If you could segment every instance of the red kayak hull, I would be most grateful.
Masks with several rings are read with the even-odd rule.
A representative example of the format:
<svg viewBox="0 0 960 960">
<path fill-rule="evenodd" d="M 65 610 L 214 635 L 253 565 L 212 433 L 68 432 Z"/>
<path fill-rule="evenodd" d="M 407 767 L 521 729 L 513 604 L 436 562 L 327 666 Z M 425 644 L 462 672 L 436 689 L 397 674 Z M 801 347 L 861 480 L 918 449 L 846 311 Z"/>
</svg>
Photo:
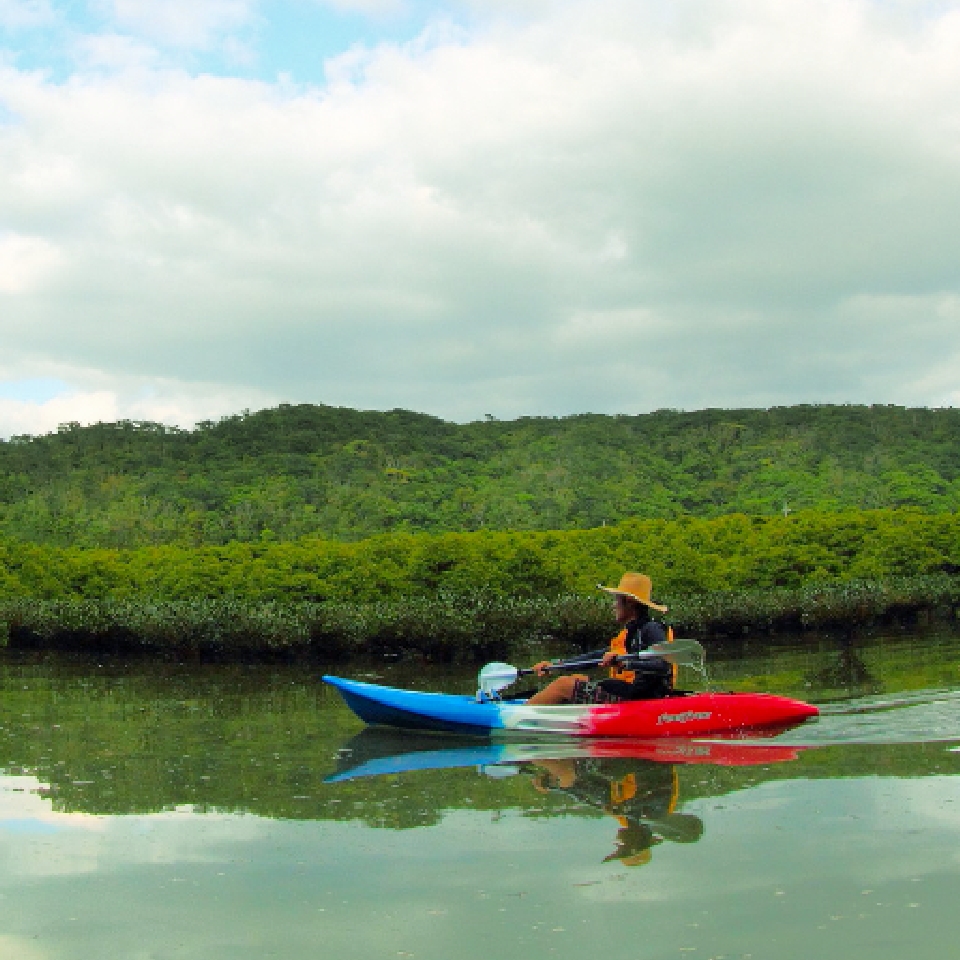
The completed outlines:
<svg viewBox="0 0 960 960">
<path fill-rule="evenodd" d="M 592 707 L 584 735 L 598 737 L 650 736 L 657 737 L 691 737 L 723 733 L 791 727 L 818 715 L 817 708 L 805 702 L 770 694 L 752 693 L 699 693 L 660 700 L 640 700 Z"/>
<path fill-rule="evenodd" d="M 799 700 L 763 693 L 693 693 L 652 700 L 640 700 L 602 705 L 529 705 L 522 701 L 480 700 L 468 696 L 405 690 L 326 675 L 325 682 L 337 688 L 350 708 L 367 723 L 403 728 L 491 736 L 515 734 L 610 738 L 687 738 L 718 735 L 725 736 L 784 729 L 817 716 L 817 708 Z"/>
</svg>

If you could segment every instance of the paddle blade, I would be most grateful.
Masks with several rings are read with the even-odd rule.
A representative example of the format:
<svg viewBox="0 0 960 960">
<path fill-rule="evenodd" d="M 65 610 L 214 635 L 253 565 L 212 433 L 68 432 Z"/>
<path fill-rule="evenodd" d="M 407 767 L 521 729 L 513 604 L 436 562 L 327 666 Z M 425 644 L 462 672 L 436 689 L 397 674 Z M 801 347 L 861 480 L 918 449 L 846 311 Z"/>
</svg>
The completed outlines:
<svg viewBox="0 0 960 960">
<path fill-rule="evenodd" d="M 705 657 L 705 651 L 703 647 L 698 641 L 691 639 L 677 639 L 670 642 L 654 644 L 639 655 L 657 656 L 675 664 L 702 667 Z"/>
<path fill-rule="evenodd" d="M 519 674 L 518 669 L 514 666 L 501 662 L 494 662 L 485 665 L 478 674 L 478 692 L 483 695 L 491 695 L 496 693 L 515 682 Z"/>
</svg>

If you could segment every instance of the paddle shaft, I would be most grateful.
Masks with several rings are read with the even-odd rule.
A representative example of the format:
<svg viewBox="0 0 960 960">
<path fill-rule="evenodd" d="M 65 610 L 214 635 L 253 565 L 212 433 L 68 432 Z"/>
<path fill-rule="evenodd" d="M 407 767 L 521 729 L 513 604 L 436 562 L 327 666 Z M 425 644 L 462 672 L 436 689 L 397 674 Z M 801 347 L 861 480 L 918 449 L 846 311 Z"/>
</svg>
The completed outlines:
<svg viewBox="0 0 960 960">
<path fill-rule="evenodd" d="M 702 664 L 704 655 L 703 647 L 696 640 L 678 640 L 672 642 L 655 644 L 645 650 L 621 656 L 614 661 L 630 669 L 631 664 L 640 667 L 640 660 L 652 658 L 659 658 L 675 664 L 697 666 Z M 480 692 L 487 693 L 496 692 L 515 682 L 519 676 L 529 676 L 538 672 L 533 668 L 519 669 L 507 663 L 492 663 L 485 666 L 479 673 Z M 589 658 L 582 657 L 552 664 L 544 668 L 544 672 L 552 672 L 594 668 L 602 662 L 603 656 L 594 656 Z"/>
<path fill-rule="evenodd" d="M 615 663 L 629 667 L 636 660 L 656 658 L 669 661 L 674 659 L 670 651 L 648 651 L 643 651 L 618 657 L 611 661 L 611 665 Z M 590 659 L 565 661 L 553 664 L 544 669 L 548 672 L 554 672 L 581 669 L 588 669 L 598 666 L 602 661 L 603 657 L 595 657 Z M 524 668 L 517 671 L 518 677 L 533 675 L 537 672 L 534 668 Z M 685 651 L 681 656 L 684 660 L 690 655 Z"/>
</svg>

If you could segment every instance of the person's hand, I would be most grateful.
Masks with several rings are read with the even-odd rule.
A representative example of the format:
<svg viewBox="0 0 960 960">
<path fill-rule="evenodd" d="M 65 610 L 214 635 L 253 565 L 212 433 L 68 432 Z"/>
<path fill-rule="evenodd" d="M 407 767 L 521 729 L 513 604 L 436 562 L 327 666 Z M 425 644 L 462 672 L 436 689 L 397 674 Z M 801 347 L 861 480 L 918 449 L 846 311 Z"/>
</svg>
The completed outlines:
<svg viewBox="0 0 960 960">
<path fill-rule="evenodd" d="M 551 661 L 546 660 L 539 662 L 532 667 L 533 670 L 538 677 L 544 677 L 554 665 Z"/>
<path fill-rule="evenodd" d="M 609 667 L 617 661 L 618 655 L 612 651 L 608 651 L 601 660 L 599 665 L 602 667 Z"/>
</svg>

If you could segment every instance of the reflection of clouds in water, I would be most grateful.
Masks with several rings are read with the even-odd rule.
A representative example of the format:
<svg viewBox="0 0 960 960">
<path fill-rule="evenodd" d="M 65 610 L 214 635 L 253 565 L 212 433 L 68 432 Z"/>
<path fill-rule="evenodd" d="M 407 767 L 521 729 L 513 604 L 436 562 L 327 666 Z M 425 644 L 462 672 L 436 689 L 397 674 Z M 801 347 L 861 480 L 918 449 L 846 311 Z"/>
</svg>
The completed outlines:
<svg viewBox="0 0 960 960">
<path fill-rule="evenodd" d="M 53 810 L 50 800 L 40 794 L 46 786 L 33 776 L 1 776 L 0 781 L 0 829 L 29 832 L 28 824 L 36 823 L 38 832 L 49 832 L 51 827 L 68 826 L 76 829 L 95 830 L 103 829 L 104 818 L 80 813 L 64 813 Z"/>
<path fill-rule="evenodd" d="M 960 804 L 955 777 L 941 776 L 917 778 L 882 777 L 768 782 L 750 789 L 686 804 L 683 811 L 699 815 L 706 825 L 703 840 L 679 853 L 659 847 L 656 883 L 599 884 L 583 888 L 585 897 L 600 901 L 670 901 L 690 895 L 694 885 L 698 897 L 721 900 L 770 890 L 788 876 L 802 882 L 857 884 L 868 878 L 874 883 L 909 881 L 941 871 L 955 872 L 960 856 Z"/>
<path fill-rule="evenodd" d="M 52 955 L 42 948 L 35 942 L 28 938 L 14 936 L 0 935 L 0 960 L 45 960 Z"/>
<path fill-rule="evenodd" d="M 196 815 L 189 806 L 146 816 L 107 817 L 54 811 L 50 800 L 41 794 L 44 785 L 32 776 L 0 777 L 0 859 L 3 881 L 93 873 L 112 863 L 170 864 L 215 862 L 222 857 L 222 845 L 259 839 L 266 832 L 263 822 L 253 817 Z"/>
<path fill-rule="evenodd" d="M 503 883 L 504 863 L 518 855 L 513 841 L 544 834 L 536 825 L 516 820 L 498 843 L 497 826 L 485 815 L 457 812 L 440 828 L 393 830 L 367 827 L 357 823 L 293 822 L 246 817 L 218 817 L 181 811 L 150 817 L 109 817 L 103 836 L 87 839 L 90 862 L 96 861 L 96 875 L 28 876 L 4 872 L 11 881 L 3 887 L 4 911 L 19 918 L 9 931 L 39 930 L 52 958 L 187 956 L 221 960 L 272 955 L 315 960 L 317 953 L 342 959 L 397 955 L 403 950 L 422 958 L 462 955 L 463 922 L 472 927 L 473 908 L 495 912 L 504 899 L 497 886 Z M 511 890 L 534 891 L 540 879 L 532 869 L 527 877 L 510 879 Z M 57 847 L 72 848 L 82 840 L 66 829 L 56 836 Z M 527 910 L 526 902 L 515 895 L 505 901 L 515 910 Z M 484 927 L 471 929 L 472 943 L 486 942 Z M 10 842 L 26 850 L 31 841 L 16 836 Z"/>
<path fill-rule="evenodd" d="M 882 799 L 885 806 L 894 810 L 895 814 L 902 814 L 902 822 L 898 816 L 888 819 L 878 828 L 896 832 L 918 828 L 943 830 L 945 834 L 960 834 L 960 793 L 957 788 L 957 777 L 941 776 L 915 780 L 884 780 Z M 956 860 L 960 861 L 960 844 L 957 844 Z"/>
<path fill-rule="evenodd" d="M 11 792 L 37 783 L 25 777 L 1 782 L 0 852 L 3 876 L 3 914 L 16 919 L 5 927 L 0 956 L 24 960 L 185 955 L 221 960 L 277 954 L 291 960 L 322 955 L 348 960 L 413 953 L 419 960 L 489 957 L 491 943 L 504 960 L 546 953 L 553 946 L 561 956 L 588 956 L 615 930 L 643 923 L 645 956 L 668 956 L 695 945 L 690 918 L 708 916 L 721 927 L 704 934 L 697 947 L 739 956 L 773 937 L 785 937 L 779 956 L 803 956 L 801 941 L 836 903 L 859 908 L 863 888 L 939 874 L 938 888 L 953 891 L 960 819 L 953 811 L 951 777 L 774 781 L 721 796 L 682 802 L 679 810 L 703 818 L 705 833 L 696 844 L 661 843 L 649 863 L 634 869 L 602 860 L 614 847 L 617 821 L 597 811 L 578 816 L 520 814 L 516 811 L 447 810 L 438 825 L 399 830 L 348 822 L 269 820 L 251 816 L 201 814 L 186 808 L 148 816 L 88 818 L 57 814 L 54 834 L 5 832 L 4 823 L 28 820 L 47 804 L 41 796 Z M 792 941 L 769 904 L 784 889 L 805 924 Z M 51 854 L 59 858 L 57 871 L 28 873 Z M 37 930 L 45 952 L 18 950 Z M 742 948 L 735 954 L 710 940 L 717 935 Z M 865 955 L 838 950 L 831 957 Z M 910 900 L 928 895 L 913 887 Z M 732 911 L 738 923 L 723 926 Z"/>
<path fill-rule="evenodd" d="M 44 787 L 36 778 L 29 776 L 5 776 L 0 779 L 0 875 L 3 879 L 0 884 L 24 879 L 92 873 L 97 869 L 98 853 L 107 824 L 106 818 L 80 814 L 61 813 L 52 809 L 51 801 L 38 793 Z M 15 952 L 10 952 L 9 956 L 21 956 Z M 0 959 L 6 955 L 0 951 Z"/>
</svg>

